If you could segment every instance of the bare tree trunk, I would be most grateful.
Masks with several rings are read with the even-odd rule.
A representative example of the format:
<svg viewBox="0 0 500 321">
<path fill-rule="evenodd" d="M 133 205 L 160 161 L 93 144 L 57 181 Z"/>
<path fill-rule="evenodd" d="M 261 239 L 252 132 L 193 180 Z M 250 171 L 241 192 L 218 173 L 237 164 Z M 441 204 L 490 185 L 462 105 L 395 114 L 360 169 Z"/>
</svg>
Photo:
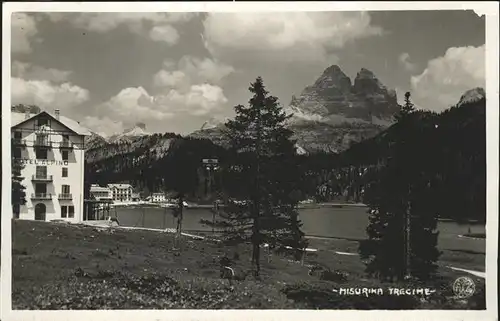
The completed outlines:
<svg viewBox="0 0 500 321">
<path fill-rule="evenodd" d="M 176 234 L 175 238 L 176 242 L 176 247 L 180 249 L 182 233 L 183 210 L 184 196 L 180 195 L 178 200 L 178 204 L 179 212 L 177 218 Z"/>
</svg>

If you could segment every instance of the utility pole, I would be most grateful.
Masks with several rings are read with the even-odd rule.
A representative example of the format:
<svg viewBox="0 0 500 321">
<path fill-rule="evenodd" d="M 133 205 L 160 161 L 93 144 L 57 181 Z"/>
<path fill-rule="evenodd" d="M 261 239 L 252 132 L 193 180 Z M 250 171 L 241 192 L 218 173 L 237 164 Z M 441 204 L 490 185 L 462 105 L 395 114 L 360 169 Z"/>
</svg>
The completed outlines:
<svg viewBox="0 0 500 321">
<path fill-rule="evenodd" d="M 206 189 L 206 196 L 210 195 L 211 190 L 212 178 L 212 172 L 217 171 L 219 168 L 218 163 L 218 159 L 214 158 L 210 158 L 212 159 L 204 159 L 203 158 L 202 163 L 207 172 L 208 180 L 207 186 Z"/>
<path fill-rule="evenodd" d="M 212 190 L 211 186 L 212 182 L 212 173 L 213 171 L 217 171 L 219 168 L 218 163 L 218 159 L 212 158 L 210 159 L 204 159 L 203 158 L 202 163 L 207 172 L 208 176 L 208 182 L 206 190 L 206 196 L 209 196 Z M 214 207 L 212 213 L 212 234 L 215 234 L 215 226 L 214 228 L 216 213 L 218 216 L 218 204 L 217 199 L 214 203 Z"/>
<path fill-rule="evenodd" d="M 219 214 L 219 201 L 217 200 L 215 201 L 214 202 L 214 210 L 212 212 L 212 233 L 214 236 L 215 232 L 215 224 L 216 216 L 220 215 Z"/>
<path fill-rule="evenodd" d="M 405 226 L 405 247 L 406 269 L 406 273 L 405 277 L 408 279 L 411 278 L 411 199 L 410 201 L 411 193 L 411 185 L 409 185 L 408 188 L 408 196 L 407 205 L 405 219 L 406 217 Z"/>
</svg>

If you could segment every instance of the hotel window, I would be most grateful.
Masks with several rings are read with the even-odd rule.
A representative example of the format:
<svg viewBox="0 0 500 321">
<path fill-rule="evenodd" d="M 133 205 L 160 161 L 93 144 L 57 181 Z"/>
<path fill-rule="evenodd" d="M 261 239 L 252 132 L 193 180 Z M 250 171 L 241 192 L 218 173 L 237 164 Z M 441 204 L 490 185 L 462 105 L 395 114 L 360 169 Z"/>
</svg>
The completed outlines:
<svg viewBox="0 0 500 321">
<path fill-rule="evenodd" d="M 38 134 L 35 136 L 35 140 L 36 144 L 41 145 L 48 145 L 49 143 L 48 135 L 45 133 L 41 133 L 43 134 Z"/>
<path fill-rule="evenodd" d="M 46 178 L 47 176 L 47 167 L 45 166 L 36 166 L 36 177 L 39 178 Z"/>
<path fill-rule="evenodd" d="M 40 195 L 46 195 L 47 193 L 47 185 L 42 183 L 39 183 L 35 184 L 35 194 Z"/>
<path fill-rule="evenodd" d="M 20 204 L 13 204 L 13 211 L 14 217 L 15 219 L 19 219 L 20 215 Z"/>
<path fill-rule="evenodd" d="M 13 158 L 20 159 L 22 156 L 21 149 L 19 148 L 14 148 L 13 151 Z"/>
<path fill-rule="evenodd" d="M 61 188 L 62 194 L 70 194 L 70 185 L 62 185 Z"/>
<path fill-rule="evenodd" d="M 45 159 L 46 161 L 47 157 L 47 153 L 48 155 L 47 149 L 36 149 L 36 159 Z"/>
<path fill-rule="evenodd" d="M 37 126 L 49 125 L 47 124 L 49 123 L 48 119 L 43 117 L 42 119 L 42 117 L 38 119 L 37 122 Z"/>
<path fill-rule="evenodd" d="M 62 153 L 62 160 L 63 160 L 67 161 L 69 158 L 69 152 L 67 150 L 63 150 Z"/>
<path fill-rule="evenodd" d="M 74 206 L 70 205 L 72 206 L 61 206 L 61 217 L 64 218 L 73 218 L 74 216 Z"/>
<path fill-rule="evenodd" d="M 62 177 L 68 177 L 68 168 L 64 167 L 62 169 Z"/>
</svg>

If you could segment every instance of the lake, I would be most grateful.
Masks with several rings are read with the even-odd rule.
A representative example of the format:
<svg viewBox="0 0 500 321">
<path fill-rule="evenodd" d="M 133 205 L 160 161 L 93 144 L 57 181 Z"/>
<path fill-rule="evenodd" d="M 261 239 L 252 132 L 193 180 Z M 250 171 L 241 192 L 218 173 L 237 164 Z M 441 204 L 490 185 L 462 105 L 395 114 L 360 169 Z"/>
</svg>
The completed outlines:
<svg viewBox="0 0 500 321">
<path fill-rule="evenodd" d="M 302 228 L 306 235 L 310 236 L 329 237 L 352 239 L 366 239 L 366 228 L 369 222 L 366 207 L 347 206 L 342 208 L 322 208 L 300 209 L 300 218 L 303 224 Z M 136 207 L 117 207 L 111 210 L 110 215 L 117 217 L 121 226 L 163 229 L 176 227 L 176 220 L 173 216 L 171 209 L 144 206 Z M 469 228 L 472 233 L 485 233 L 485 224 L 462 225 L 451 221 L 439 221 L 438 226 L 439 234 L 438 245 L 439 249 L 456 250 L 465 250 L 485 253 L 485 239 L 478 239 L 462 238 L 458 236 L 467 233 Z M 183 230 L 187 232 L 192 231 L 211 231 L 211 227 L 201 224 L 200 219 L 212 220 L 212 212 L 207 209 L 191 209 L 184 209 Z"/>
</svg>

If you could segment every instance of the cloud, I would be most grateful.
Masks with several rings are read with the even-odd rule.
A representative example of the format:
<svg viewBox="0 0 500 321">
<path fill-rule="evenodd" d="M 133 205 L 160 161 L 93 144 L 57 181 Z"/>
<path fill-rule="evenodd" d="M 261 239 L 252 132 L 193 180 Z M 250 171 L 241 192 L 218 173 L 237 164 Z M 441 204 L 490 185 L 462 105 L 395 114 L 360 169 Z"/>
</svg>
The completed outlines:
<svg viewBox="0 0 500 321">
<path fill-rule="evenodd" d="M 31 104 L 36 105 L 43 109 L 50 110 L 58 109 L 67 110 L 75 107 L 89 100 L 90 96 L 89 91 L 69 82 L 70 71 L 61 70 L 53 68 L 47 68 L 19 61 L 13 61 L 11 71 L 12 75 L 11 82 L 11 94 L 12 104 Z"/>
<path fill-rule="evenodd" d="M 106 117 L 85 116 L 81 123 L 81 124 L 89 128 L 98 134 L 104 137 L 108 137 L 110 134 L 119 133 L 123 132 L 125 128 L 125 124 L 121 121 L 117 121 L 105 116 Z"/>
<path fill-rule="evenodd" d="M 66 82 L 71 74 L 71 71 L 60 70 L 53 68 L 46 68 L 28 63 L 17 61 L 13 61 L 12 66 L 11 72 L 13 77 L 34 80 L 45 80 L 51 82 L 58 83 Z"/>
<path fill-rule="evenodd" d="M 199 82 L 204 82 L 219 83 L 226 77 L 235 71 L 233 67 L 212 59 L 206 58 L 201 59 L 189 56 L 185 56 L 180 59 L 178 65 L 179 69 L 183 70 L 186 74 L 191 75 L 192 78 Z"/>
<path fill-rule="evenodd" d="M 120 120 L 136 120 L 138 117 L 144 119 L 165 119 L 169 118 L 173 115 L 167 106 L 158 105 L 155 101 L 155 97 L 151 96 L 143 87 L 131 87 L 123 89 L 116 95 L 100 106 L 101 111 L 105 111 L 107 115 L 113 115 L 114 118 Z"/>
<path fill-rule="evenodd" d="M 156 87 L 160 92 L 156 97 L 156 101 L 161 104 L 169 106 L 177 113 L 185 113 L 196 116 L 200 116 L 217 111 L 228 101 L 220 85 L 224 78 L 234 72 L 234 68 L 218 61 L 207 58 L 200 58 L 189 56 L 184 56 L 175 64 L 169 60 L 165 61 L 162 69 L 155 74 L 153 79 Z"/>
<path fill-rule="evenodd" d="M 13 13 L 11 23 L 11 48 L 12 52 L 17 53 L 29 53 L 33 50 L 30 43 L 32 39 L 37 33 L 36 23 L 33 17 L 24 13 Z"/>
<path fill-rule="evenodd" d="M 438 111 L 438 112 L 448 108 L 457 103 L 461 96 L 465 91 L 475 87 L 485 87 L 485 45 L 478 47 L 469 46 L 467 47 L 452 47 L 447 50 L 444 56 L 433 59 L 429 61 L 427 67 L 422 74 L 411 77 L 411 94 L 417 104 L 429 110 Z"/>
<path fill-rule="evenodd" d="M 187 115 L 196 116 L 203 116 L 217 110 L 223 104 L 227 102 L 227 98 L 224 95 L 220 87 L 208 84 L 196 84 L 184 89 L 172 89 L 154 96 L 149 94 L 144 88 L 140 87 L 125 88 L 106 102 L 96 107 L 96 116 L 86 117 L 84 121 L 85 125 L 102 135 L 110 135 L 122 132 L 126 126 L 139 121 L 146 123 L 170 122 L 171 123 Z M 108 122 L 111 126 L 105 126 Z"/>
<path fill-rule="evenodd" d="M 415 64 L 410 62 L 410 57 L 408 53 L 402 53 L 399 57 L 399 62 L 405 69 L 409 71 L 413 71 L 416 69 L 416 65 Z"/>
<path fill-rule="evenodd" d="M 376 26 L 372 26 L 369 14 L 364 12 L 288 12 L 286 13 L 209 13 L 203 23 L 204 27 L 203 38 L 205 46 L 213 56 L 229 62 L 246 59 L 250 56 L 262 60 L 266 60 L 274 62 L 322 62 L 327 60 L 331 55 L 330 51 L 342 47 L 353 40 L 382 34 L 382 29 Z"/>
<path fill-rule="evenodd" d="M 189 82 L 188 76 L 182 71 L 177 70 L 173 71 L 163 70 L 163 69 L 155 74 L 154 78 L 154 82 L 155 86 L 160 87 L 174 87 L 185 86 L 182 84 L 188 84 Z"/>
<path fill-rule="evenodd" d="M 205 83 L 206 84 L 191 85 L 188 90 L 183 91 L 181 90 L 172 89 L 166 94 L 157 96 L 156 100 L 158 104 L 169 106 L 175 110 L 175 112 L 186 113 L 196 116 L 203 116 L 220 109 L 221 105 L 225 104 L 228 100 L 225 96 L 221 87 L 212 85 Z"/>
<path fill-rule="evenodd" d="M 151 29 L 150 34 L 150 38 L 155 41 L 161 42 L 165 42 L 170 45 L 174 45 L 178 42 L 179 38 L 179 34 L 176 29 L 169 25 L 165 25 L 163 26 L 156 26 Z"/>
<path fill-rule="evenodd" d="M 176 44 L 179 39 L 179 35 L 177 31 L 173 26 L 187 22 L 198 15 L 198 13 L 181 12 L 177 13 L 135 13 L 131 12 L 117 13 L 96 13 L 87 12 L 83 13 L 49 13 L 45 14 L 51 21 L 56 23 L 63 21 L 69 22 L 74 27 L 94 32 L 103 33 L 113 30 L 121 26 L 125 26 L 132 32 L 137 34 L 149 36 L 151 40 L 165 42 L 170 45 Z"/>
<path fill-rule="evenodd" d="M 140 121 L 147 123 L 166 121 L 172 123 L 187 116 L 203 116 L 218 111 L 228 101 L 222 89 L 219 85 L 224 78 L 235 70 L 232 67 L 208 58 L 199 58 L 188 56 L 184 56 L 177 62 L 168 59 L 163 62 L 162 68 L 153 77 L 155 91 L 150 93 L 142 87 L 125 88 L 107 101 L 96 108 L 97 112 L 101 117 L 97 119 L 89 118 L 88 123 L 89 128 L 102 128 L 95 130 L 109 134 L 121 131 L 114 127 L 121 129 L 126 125 Z M 105 122 L 106 117 L 115 119 L 120 126 L 106 128 Z"/>
<path fill-rule="evenodd" d="M 45 80 L 26 80 L 21 78 L 13 77 L 11 81 L 11 90 L 12 104 L 33 104 L 48 110 L 58 109 L 65 110 L 79 105 L 89 100 L 89 92 L 85 89 L 67 82 L 60 84 L 55 84 Z"/>
<path fill-rule="evenodd" d="M 163 64 L 163 68 L 154 75 L 154 84 L 159 87 L 186 88 L 194 84 L 199 84 L 207 82 L 213 84 L 218 84 L 226 77 L 235 71 L 233 67 L 220 62 L 220 61 L 207 58 L 200 59 L 200 58 L 189 56 L 183 56 L 177 64 L 167 59 Z"/>
</svg>

